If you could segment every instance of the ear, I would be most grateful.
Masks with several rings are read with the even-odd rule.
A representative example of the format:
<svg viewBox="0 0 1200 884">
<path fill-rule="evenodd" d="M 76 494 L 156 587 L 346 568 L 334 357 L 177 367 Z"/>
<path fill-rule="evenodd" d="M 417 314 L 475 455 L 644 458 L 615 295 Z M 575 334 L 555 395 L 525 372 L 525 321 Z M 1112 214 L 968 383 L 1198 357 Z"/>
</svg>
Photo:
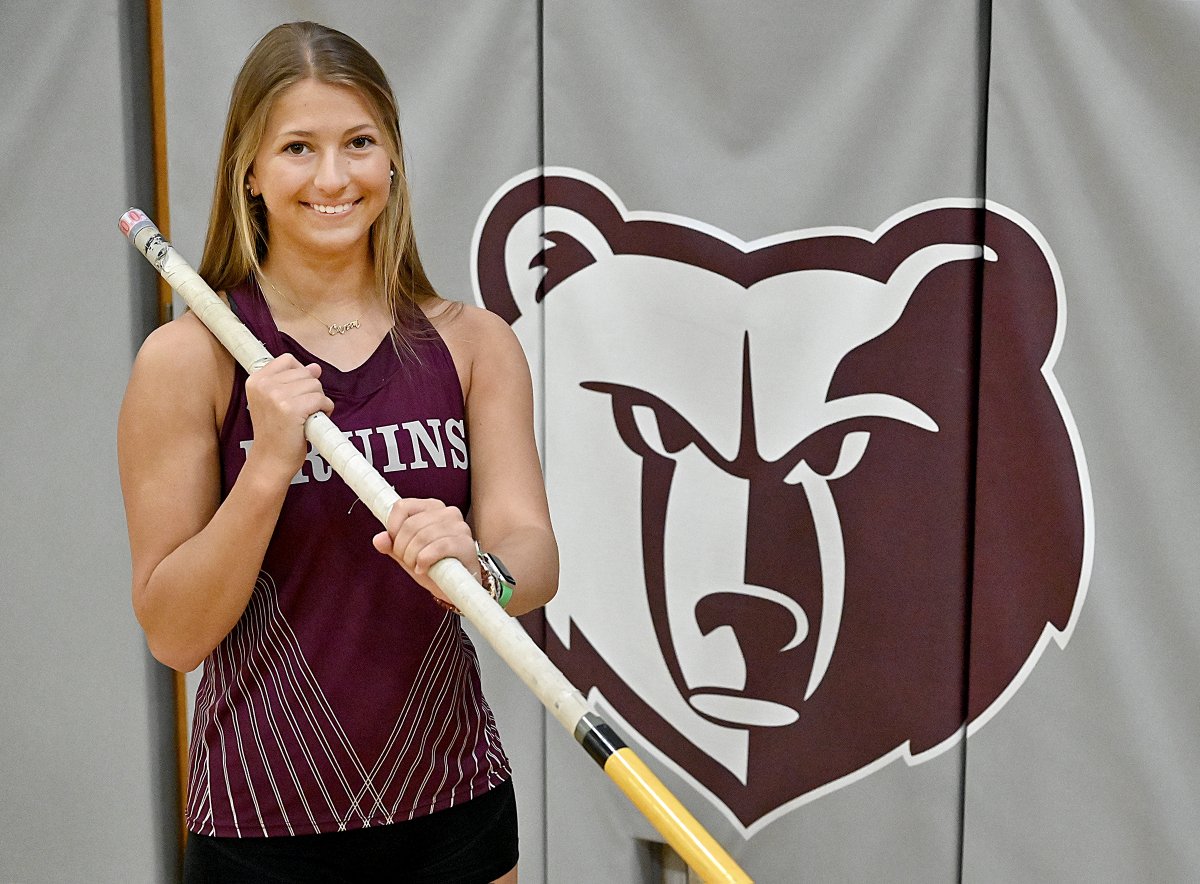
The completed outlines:
<svg viewBox="0 0 1200 884">
<path fill-rule="evenodd" d="M 613 253 L 611 237 L 625 224 L 620 207 L 598 184 L 575 170 L 557 169 L 545 173 L 533 169 L 503 185 L 485 207 L 476 228 L 472 254 L 472 274 L 476 301 L 512 323 L 535 307 L 552 289 L 582 269 Z"/>
<path fill-rule="evenodd" d="M 257 183 L 256 177 L 253 172 L 253 167 L 251 167 L 246 176 L 245 183 L 249 188 L 249 192 L 253 194 L 260 194 L 261 190 Z"/>
</svg>

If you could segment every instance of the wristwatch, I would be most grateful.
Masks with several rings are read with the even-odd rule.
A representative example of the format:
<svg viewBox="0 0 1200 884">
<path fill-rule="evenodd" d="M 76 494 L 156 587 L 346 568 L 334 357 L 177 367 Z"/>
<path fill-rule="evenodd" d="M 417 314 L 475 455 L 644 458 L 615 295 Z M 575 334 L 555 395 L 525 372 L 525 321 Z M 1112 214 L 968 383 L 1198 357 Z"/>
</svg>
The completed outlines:
<svg viewBox="0 0 1200 884">
<path fill-rule="evenodd" d="M 492 597 L 502 608 L 507 606 L 517 583 L 498 556 L 482 551 L 476 541 L 476 551 L 480 566 L 483 585 Z"/>
</svg>

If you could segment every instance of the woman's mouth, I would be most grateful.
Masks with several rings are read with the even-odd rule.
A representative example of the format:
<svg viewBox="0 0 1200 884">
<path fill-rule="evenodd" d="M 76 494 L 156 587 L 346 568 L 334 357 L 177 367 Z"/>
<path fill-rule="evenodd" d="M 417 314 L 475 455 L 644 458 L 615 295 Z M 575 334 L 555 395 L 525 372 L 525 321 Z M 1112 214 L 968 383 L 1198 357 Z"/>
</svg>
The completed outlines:
<svg viewBox="0 0 1200 884">
<path fill-rule="evenodd" d="M 305 205 L 321 214 L 330 215 L 337 215 L 346 213 L 356 205 L 357 201 L 353 201 L 339 204 L 327 204 L 305 203 Z"/>
</svg>

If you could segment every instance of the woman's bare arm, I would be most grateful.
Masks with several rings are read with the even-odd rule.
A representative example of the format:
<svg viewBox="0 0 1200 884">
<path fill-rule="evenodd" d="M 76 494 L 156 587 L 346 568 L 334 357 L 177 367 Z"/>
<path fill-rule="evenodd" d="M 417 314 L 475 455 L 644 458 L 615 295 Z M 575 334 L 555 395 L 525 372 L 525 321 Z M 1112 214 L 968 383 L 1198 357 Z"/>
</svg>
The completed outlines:
<svg viewBox="0 0 1200 884">
<path fill-rule="evenodd" d="M 465 398 L 472 488 L 471 525 L 482 549 L 501 558 L 518 583 L 506 610 L 516 616 L 547 604 L 558 589 L 558 556 L 534 434 L 533 393 L 529 367 L 519 342 L 507 323 L 493 313 L 465 305 L 438 326 L 458 366 Z M 476 571 L 475 562 L 467 561 L 469 569 Z"/>
<path fill-rule="evenodd" d="M 247 388 L 255 421 L 255 440 L 239 477 L 222 503 L 218 432 L 233 380 L 233 362 L 193 315 L 187 314 L 154 332 L 143 345 L 133 368 L 118 424 L 118 456 L 131 545 L 134 609 L 155 658 L 183 672 L 195 668 L 236 624 L 250 597 L 291 478 L 304 455 L 303 409 L 330 408 L 313 371 L 287 356 L 255 374 Z"/>
</svg>

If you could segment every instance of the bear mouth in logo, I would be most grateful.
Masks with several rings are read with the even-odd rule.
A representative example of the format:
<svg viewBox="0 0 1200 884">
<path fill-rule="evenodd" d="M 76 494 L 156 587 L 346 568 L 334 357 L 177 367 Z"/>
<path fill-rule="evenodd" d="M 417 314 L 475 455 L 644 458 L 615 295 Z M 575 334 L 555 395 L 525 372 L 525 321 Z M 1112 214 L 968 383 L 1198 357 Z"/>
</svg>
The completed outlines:
<svg viewBox="0 0 1200 884">
<path fill-rule="evenodd" d="M 744 727 L 782 727 L 790 725 L 799 720 L 799 713 L 791 707 L 772 701 L 719 692 L 695 692 L 688 699 L 690 704 L 696 711 L 719 724 Z"/>
</svg>

